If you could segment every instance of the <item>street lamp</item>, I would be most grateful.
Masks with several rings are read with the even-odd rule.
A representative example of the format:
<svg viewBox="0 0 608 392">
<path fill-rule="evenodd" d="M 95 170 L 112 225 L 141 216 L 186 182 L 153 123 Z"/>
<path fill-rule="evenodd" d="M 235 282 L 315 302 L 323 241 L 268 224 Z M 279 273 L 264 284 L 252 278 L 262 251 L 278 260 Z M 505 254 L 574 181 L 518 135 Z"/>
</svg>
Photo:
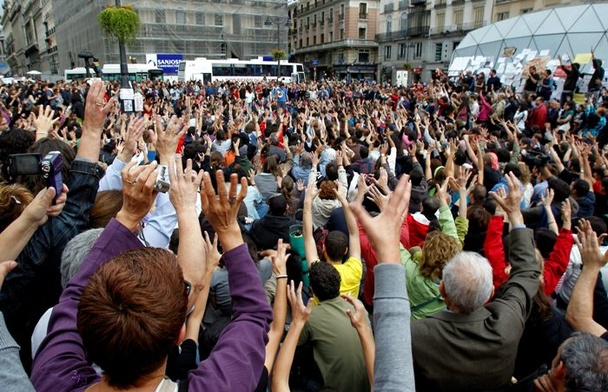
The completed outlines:
<svg viewBox="0 0 608 392">
<path fill-rule="evenodd" d="M 276 25 L 277 27 L 277 81 L 279 81 L 281 73 L 280 72 L 281 50 L 281 42 L 280 38 L 281 36 L 280 29 L 282 25 L 289 26 L 289 18 L 273 17 L 268 16 L 265 22 L 265 26 L 269 26 Z"/>
</svg>

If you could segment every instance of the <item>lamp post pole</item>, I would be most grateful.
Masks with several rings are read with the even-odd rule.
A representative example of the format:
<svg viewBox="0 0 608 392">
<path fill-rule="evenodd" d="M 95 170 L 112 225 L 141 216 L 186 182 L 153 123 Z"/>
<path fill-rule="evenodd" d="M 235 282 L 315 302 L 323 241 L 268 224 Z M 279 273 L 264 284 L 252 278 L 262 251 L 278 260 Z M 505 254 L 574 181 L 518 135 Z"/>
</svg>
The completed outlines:
<svg viewBox="0 0 608 392">
<path fill-rule="evenodd" d="M 277 43 L 278 49 L 277 49 L 279 52 L 277 58 L 277 82 L 280 81 L 280 77 L 281 73 L 280 64 L 281 59 L 280 52 L 280 45 L 281 47 L 280 40 L 280 26 L 281 24 L 279 19 L 277 18 L 275 21 L 277 25 Z"/>
<path fill-rule="evenodd" d="M 134 105 L 133 96 L 133 90 L 131 87 L 128 72 L 127 58 L 126 53 L 126 49 L 124 43 L 119 42 L 119 57 L 120 63 L 121 85 L 119 97 L 120 98 L 122 111 L 128 113 L 133 112 L 133 103 Z M 121 0 L 115 0 L 115 6 L 120 8 L 121 4 Z"/>
</svg>

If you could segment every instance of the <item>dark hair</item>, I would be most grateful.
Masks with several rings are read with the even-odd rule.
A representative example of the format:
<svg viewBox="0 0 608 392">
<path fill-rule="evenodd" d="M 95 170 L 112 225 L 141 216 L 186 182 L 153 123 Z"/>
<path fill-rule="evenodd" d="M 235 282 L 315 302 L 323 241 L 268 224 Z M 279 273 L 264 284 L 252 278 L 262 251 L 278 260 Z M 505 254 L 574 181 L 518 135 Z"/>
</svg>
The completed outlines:
<svg viewBox="0 0 608 392">
<path fill-rule="evenodd" d="M 608 232 L 608 229 L 606 223 L 602 218 L 595 216 L 591 216 L 587 217 L 584 217 L 590 224 L 593 230 L 598 236 L 599 237 L 600 235 Z"/>
<path fill-rule="evenodd" d="M 349 240 L 346 234 L 339 230 L 335 230 L 329 232 L 326 237 L 325 242 L 325 250 L 329 259 L 333 261 L 341 261 L 349 245 Z"/>
<path fill-rule="evenodd" d="M 579 178 L 574 181 L 573 186 L 573 190 L 577 192 L 576 193 L 577 197 L 581 198 L 587 196 L 590 190 L 590 187 L 588 182 L 584 180 Z"/>
<path fill-rule="evenodd" d="M 339 296 L 340 292 L 341 277 L 335 267 L 326 262 L 316 262 L 311 265 L 309 274 L 311 287 L 316 296 L 321 302 L 327 300 L 335 298 Z"/>
<path fill-rule="evenodd" d="M 514 163 L 509 163 L 505 166 L 504 170 L 504 174 L 505 176 L 510 173 L 514 174 L 516 178 L 520 179 L 521 177 L 521 170 L 518 164 Z"/>
<path fill-rule="evenodd" d="M 77 325 L 88 359 L 100 366 L 107 378 L 110 386 L 121 389 L 140 385 L 141 379 L 159 368 L 166 360 L 169 352 L 177 340 L 186 316 L 187 302 L 187 292 L 182 272 L 175 255 L 164 249 L 144 247 L 122 253 L 100 267 L 90 280 L 83 292 L 78 306 Z"/>
<path fill-rule="evenodd" d="M 439 208 L 441 204 L 440 200 L 436 197 L 428 197 L 422 201 L 422 213 L 426 218 L 430 220 L 434 220 L 436 219 L 435 214 L 436 212 Z"/>
<path fill-rule="evenodd" d="M 567 183 L 562 180 L 556 177 L 552 177 L 548 179 L 548 187 L 554 191 L 554 203 L 558 203 L 562 202 L 567 199 L 570 195 L 570 189 Z"/>
<path fill-rule="evenodd" d="M 535 231 L 534 236 L 535 243 L 543 258 L 543 259 L 547 259 L 552 251 L 554 247 L 556 242 L 557 236 L 554 232 L 546 228 L 540 228 Z"/>
<path fill-rule="evenodd" d="M 367 147 L 362 145 L 359 150 L 359 154 L 362 159 L 366 159 L 369 155 L 369 151 Z"/>
<path fill-rule="evenodd" d="M 338 175 L 338 168 L 339 168 L 336 162 L 332 161 L 333 162 L 329 162 L 326 166 L 326 178 L 329 180 L 333 181 L 338 180 L 339 176 Z"/>
</svg>

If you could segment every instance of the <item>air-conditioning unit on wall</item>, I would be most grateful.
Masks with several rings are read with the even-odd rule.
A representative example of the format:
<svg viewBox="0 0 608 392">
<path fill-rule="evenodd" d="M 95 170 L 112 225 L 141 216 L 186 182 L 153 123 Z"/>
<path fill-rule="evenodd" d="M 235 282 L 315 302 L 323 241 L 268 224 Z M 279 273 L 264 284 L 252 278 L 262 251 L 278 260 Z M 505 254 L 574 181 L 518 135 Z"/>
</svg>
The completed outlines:
<svg viewBox="0 0 608 392">
<path fill-rule="evenodd" d="M 453 45 L 451 42 L 444 42 L 443 44 L 442 57 L 442 61 L 444 61 L 450 58 L 451 54 L 451 49 Z"/>
</svg>

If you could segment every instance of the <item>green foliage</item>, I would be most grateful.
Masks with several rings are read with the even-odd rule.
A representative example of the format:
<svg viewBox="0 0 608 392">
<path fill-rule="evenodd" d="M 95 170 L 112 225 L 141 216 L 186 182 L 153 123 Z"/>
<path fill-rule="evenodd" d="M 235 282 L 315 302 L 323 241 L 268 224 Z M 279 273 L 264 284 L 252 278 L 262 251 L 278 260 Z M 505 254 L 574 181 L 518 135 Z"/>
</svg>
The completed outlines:
<svg viewBox="0 0 608 392">
<path fill-rule="evenodd" d="M 119 7 L 111 6 L 107 6 L 98 16 L 98 22 L 103 32 L 108 36 L 116 40 L 121 44 L 130 44 L 135 40 L 141 26 L 141 22 L 138 14 L 137 14 L 132 6 L 123 6 Z"/>
<path fill-rule="evenodd" d="M 273 59 L 276 61 L 285 59 L 286 58 L 286 54 L 285 51 L 276 49 L 272 51 L 272 53 Z"/>
<path fill-rule="evenodd" d="M 411 63 L 407 62 L 405 63 L 404 64 L 404 69 L 408 71 L 412 68 L 412 67 Z"/>
</svg>

